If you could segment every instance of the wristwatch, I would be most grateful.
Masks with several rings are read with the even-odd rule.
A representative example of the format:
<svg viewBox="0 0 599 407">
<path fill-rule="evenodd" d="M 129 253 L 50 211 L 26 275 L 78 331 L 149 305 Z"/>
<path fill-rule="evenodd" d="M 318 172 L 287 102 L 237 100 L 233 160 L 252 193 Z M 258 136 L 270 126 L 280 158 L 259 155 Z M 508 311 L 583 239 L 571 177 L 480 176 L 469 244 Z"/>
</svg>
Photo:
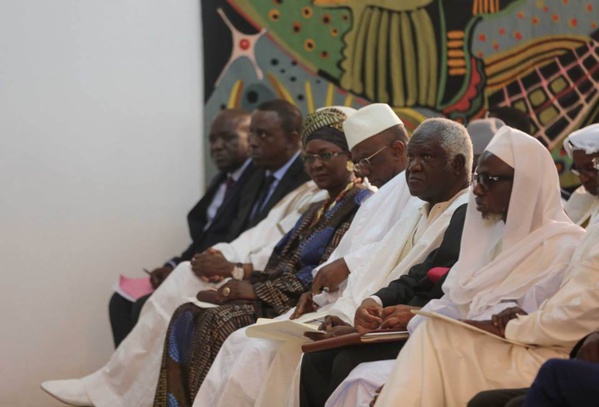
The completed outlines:
<svg viewBox="0 0 599 407">
<path fill-rule="evenodd" d="M 233 279 L 241 281 L 244 277 L 244 273 L 243 264 L 241 263 L 236 263 L 231 273 L 233 278 Z"/>
</svg>

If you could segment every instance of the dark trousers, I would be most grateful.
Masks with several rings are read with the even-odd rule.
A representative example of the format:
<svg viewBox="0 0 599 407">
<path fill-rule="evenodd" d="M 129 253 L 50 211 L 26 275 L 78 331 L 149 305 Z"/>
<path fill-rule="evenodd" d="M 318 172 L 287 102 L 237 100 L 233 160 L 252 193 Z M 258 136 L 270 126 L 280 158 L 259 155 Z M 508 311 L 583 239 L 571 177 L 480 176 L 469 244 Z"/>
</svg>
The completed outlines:
<svg viewBox="0 0 599 407">
<path fill-rule="evenodd" d="M 519 389 L 503 389 L 484 391 L 479 393 L 468 403 L 468 407 L 522 407 L 528 388 L 521 388 Z"/>
<path fill-rule="evenodd" d="M 116 349 L 133 328 L 138 321 L 141 309 L 151 294 L 145 296 L 140 298 L 135 302 L 132 302 L 126 299 L 117 293 L 115 293 L 111 298 L 109 304 L 109 315 L 115 347 Z"/>
<path fill-rule="evenodd" d="M 599 405 L 599 364 L 577 360 L 552 359 L 543 364 L 527 394 L 524 405 L 528 407 L 537 406 L 566 406 L 587 407 Z"/>
<path fill-rule="evenodd" d="M 301 365 L 300 384 L 300 407 L 322 407 L 333 392 L 355 367 L 362 363 L 382 360 L 395 359 L 406 341 L 398 341 L 385 343 L 362 345 L 304 354 Z"/>
</svg>

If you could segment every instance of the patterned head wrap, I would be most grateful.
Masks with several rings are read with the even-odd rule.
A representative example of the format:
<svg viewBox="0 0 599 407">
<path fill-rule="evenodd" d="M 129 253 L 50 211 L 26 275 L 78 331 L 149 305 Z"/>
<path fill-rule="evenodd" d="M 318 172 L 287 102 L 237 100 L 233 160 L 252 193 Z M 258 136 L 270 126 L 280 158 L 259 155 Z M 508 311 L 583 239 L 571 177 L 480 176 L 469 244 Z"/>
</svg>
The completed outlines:
<svg viewBox="0 0 599 407">
<path fill-rule="evenodd" d="M 323 140 L 335 144 L 345 151 L 349 151 L 347 141 L 344 134 L 342 124 L 347 118 L 346 114 L 335 108 L 326 108 L 307 115 L 304 121 L 304 125 L 302 135 L 302 145 L 305 147 L 310 140 L 317 139 Z"/>
</svg>

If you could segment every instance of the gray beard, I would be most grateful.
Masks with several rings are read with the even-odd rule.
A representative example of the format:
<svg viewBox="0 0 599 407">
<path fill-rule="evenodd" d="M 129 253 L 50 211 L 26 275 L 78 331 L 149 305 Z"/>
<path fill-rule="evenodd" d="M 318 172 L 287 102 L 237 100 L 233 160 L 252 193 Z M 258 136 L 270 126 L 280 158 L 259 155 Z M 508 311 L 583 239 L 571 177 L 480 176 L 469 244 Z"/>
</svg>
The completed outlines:
<svg viewBox="0 0 599 407">
<path fill-rule="evenodd" d="M 501 214 L 489 214 L 482 218 L 486 226 L 491 226 L 495 224 L 503 219 L 503 215 Z"/>
</svg>

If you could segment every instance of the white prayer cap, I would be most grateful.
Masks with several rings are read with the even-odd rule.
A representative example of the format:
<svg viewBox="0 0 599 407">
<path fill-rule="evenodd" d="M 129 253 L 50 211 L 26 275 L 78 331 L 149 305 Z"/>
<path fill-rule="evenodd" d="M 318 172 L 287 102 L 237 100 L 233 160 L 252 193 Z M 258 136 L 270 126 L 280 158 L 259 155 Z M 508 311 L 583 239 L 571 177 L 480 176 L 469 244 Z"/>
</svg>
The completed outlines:
<svg viewBox="0 0 599 407">
<path fill-rule="evenodd" d="M 398 125 L 402 125 L 403 123 L 388 104 L 381 103 L 376 103 L 365 106 L 354 113 L 343 123 L 344 131 L 348 142 L 349 150 L 353 149 L 359 143 L 391 127 Z"/>
<path fill-rule="evenodd" d="M 586 154 L 591 154 L 599 152 L 599 123 L 587 126 L 572 133 L 564 140 L 563 146 L 569 157 L 572 158 L 573 150 L 579 149 L 584 150 Z"/>
<path fill-rule="evenodd" d="M 336 105 L 332 106 L 328 106 L 319 108 L 315 111 L 319 112 L 326 109 L 333 108 L 338 110 L 345 114 L 348 117 L 356 112 L 357 112 L 357 110 L 351 107 Z"/>
<path fill-rule="evenodd" d="M 474 155 L 481 155 L 482 153 L 487 147 L 490 141 L 498 130 L 498 129 L 506 125 L 503 121 L 497 118 L 487 118 L 481 119 L 472 120 L 467 126 L 467 130 L 472 142 Z"/>
</svg>

